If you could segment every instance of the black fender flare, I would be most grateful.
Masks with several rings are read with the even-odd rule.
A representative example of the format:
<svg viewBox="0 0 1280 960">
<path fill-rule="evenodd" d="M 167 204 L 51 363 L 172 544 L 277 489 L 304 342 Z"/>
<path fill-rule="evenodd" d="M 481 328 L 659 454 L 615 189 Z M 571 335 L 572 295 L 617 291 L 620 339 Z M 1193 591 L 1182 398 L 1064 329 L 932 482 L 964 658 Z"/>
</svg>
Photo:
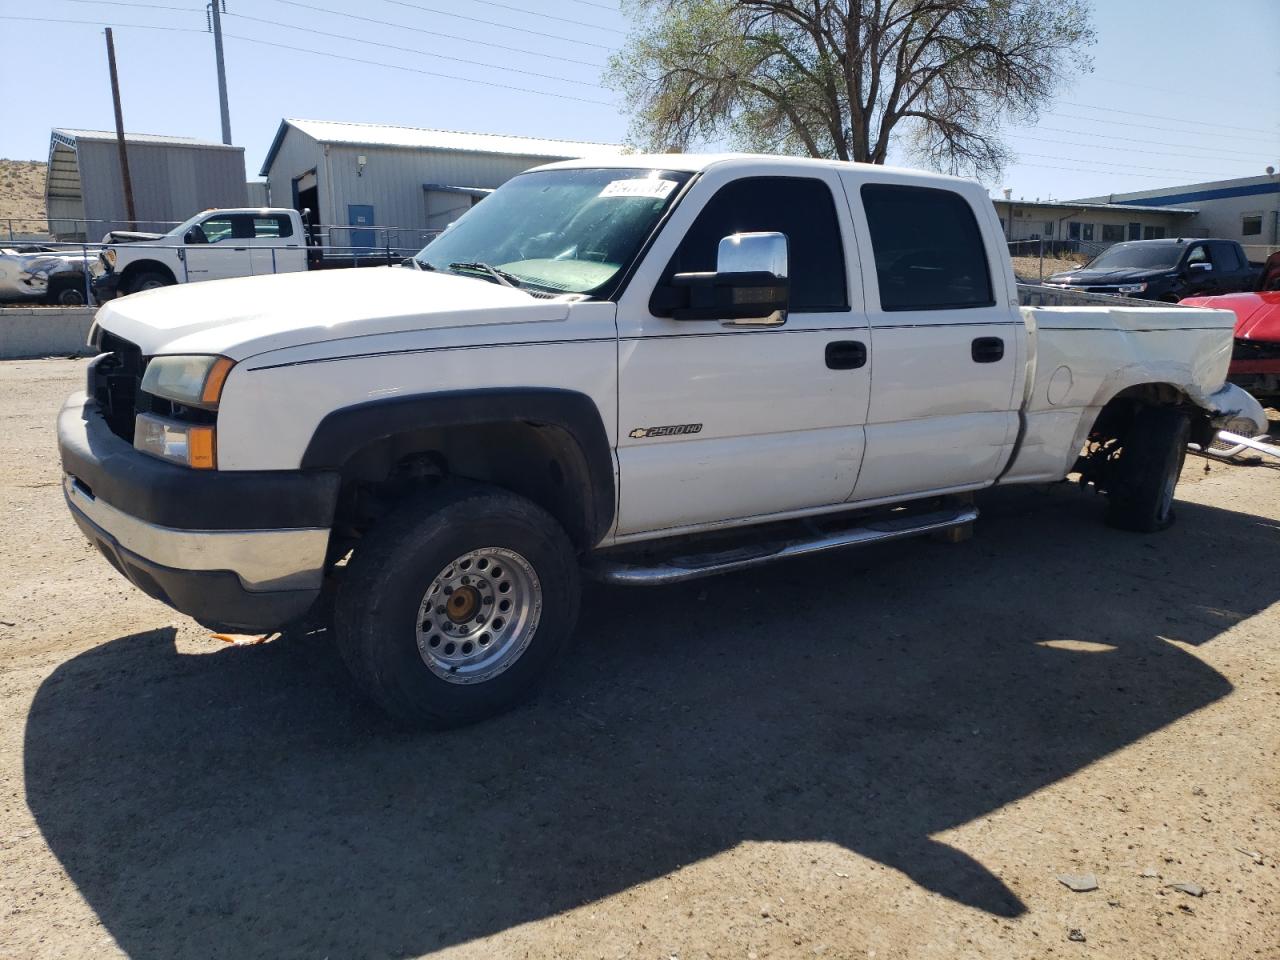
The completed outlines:
<svg viewBox="0 0 1280 960">
<path fill-rule="evenodd" d="M 299 464 L 303 470 L 341 470 L 355 454 L 377 442 L 427 428 L 512 423 L 557 428 L 576 446 L 584 467 L 587 489 L 583 490 L 584 525 L 594 544 L 604 537 L 613 523 L 616 503 L 613 451 L 597 405 L 588 395 L 576 391 L 539 387 L 516 387 L 445 391 L 373 400 L 334 410 L 320 420 Z"/>
</svg>

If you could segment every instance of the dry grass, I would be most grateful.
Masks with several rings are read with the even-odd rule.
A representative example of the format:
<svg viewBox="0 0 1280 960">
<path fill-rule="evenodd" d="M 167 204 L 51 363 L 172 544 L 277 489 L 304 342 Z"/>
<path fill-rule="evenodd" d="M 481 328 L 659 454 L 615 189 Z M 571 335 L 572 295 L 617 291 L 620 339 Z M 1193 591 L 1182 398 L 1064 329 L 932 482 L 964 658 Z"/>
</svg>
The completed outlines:
<svg viewBox="0 0 1280 960">
<path fill-rule="evenodd" d="M 12 217 L 14 232 L 20 234 L 44 233 L 47 228 L 45 201 L 46 163 L 42 161 L 25 161 L 0 159 L 0 238 L 8 238 L 8 220 Z"/>
</svg>

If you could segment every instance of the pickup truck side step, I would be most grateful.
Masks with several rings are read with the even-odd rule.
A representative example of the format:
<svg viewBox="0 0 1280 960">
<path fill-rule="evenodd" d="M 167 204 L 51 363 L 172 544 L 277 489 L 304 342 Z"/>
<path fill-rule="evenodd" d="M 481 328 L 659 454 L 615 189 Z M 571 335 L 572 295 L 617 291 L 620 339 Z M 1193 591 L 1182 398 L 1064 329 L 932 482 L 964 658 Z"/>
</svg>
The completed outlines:
<svg viewBox="0 0 1280 960">
<path fill-rule="evenodd" d="M 875 520 L 843 530 L 822 533 L 809 537 L 781 540 L 714 552 L 679 556 L 648 564 L 638 564 L 599 558 L 587 565 L 585 572 L 596 580 L 617 585 L 665 585 L 748 568 L 779 560 L 810 555 L 837 549 L 904 538 L 943 531 L 971 523 L 978 518 L 978 509 L 968 506 L 915 515 Z"/>
</svg>

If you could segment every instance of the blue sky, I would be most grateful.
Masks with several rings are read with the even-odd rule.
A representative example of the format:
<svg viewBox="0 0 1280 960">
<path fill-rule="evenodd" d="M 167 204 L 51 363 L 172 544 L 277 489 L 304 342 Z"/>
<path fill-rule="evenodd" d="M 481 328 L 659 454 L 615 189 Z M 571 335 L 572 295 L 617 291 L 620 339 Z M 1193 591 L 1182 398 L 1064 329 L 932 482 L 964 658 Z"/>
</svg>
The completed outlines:
<svg viewBox="0 0 1280 960">
<path fill-rule="evenodd" d="M 620 141 L 628 123 L 613 93 L 598 86 L 600 66 L 623 41 L 627 24 L 614 0 L 226 0 L 227 63 L 234 142 L 245 147 L 248 174 L 255 177 L 281 116 L 365 121 L 560 138 Z M 1262 173 L 1268 163 L 1280 169 L 1280 0 L 1103 0 L 1096 5 L 1095 71 L 1066 86 L 1036 126 L 1008 131 L 1020 160 L 989 188 L 1013 187 L 1015 197 L 1069 198 Z M 126 124 L 130 131 L 220 138 L 212 38 L 205 31 L 204 0 L 0 0 L 0 88 L 8 91 L 0 132 L 0 157 L 44 159 L 50 126 L 110 129 L 113 123 L 101 23 L 114 24 Z"/>
</svg>

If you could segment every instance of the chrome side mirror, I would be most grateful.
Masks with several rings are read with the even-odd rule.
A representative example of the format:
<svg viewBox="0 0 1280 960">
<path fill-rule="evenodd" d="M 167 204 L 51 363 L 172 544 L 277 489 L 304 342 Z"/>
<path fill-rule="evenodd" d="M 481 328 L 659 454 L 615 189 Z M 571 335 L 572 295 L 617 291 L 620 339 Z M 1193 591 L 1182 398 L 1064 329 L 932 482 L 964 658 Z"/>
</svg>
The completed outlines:
<svg viewBox="0 0 1280 960">
<path fill-rule="evenodd" d="M 719 243 L 717 254 L 717 274 L 752 273 L 767 273 L 779 278 L 788 278 L 788 248 L 786 235 L 776 232 L 758 232 L 754 233 L 739 233 L 724 237 Z"/>
<path fill-rule="evenodd" d="M 712 273 L 683 273 L 673 275 L 669 287 L 657 289 L 651 301 L 651 308 L 658 316 L 669 316 L 677 320 L 717 320 L 731 326 L 773 326 L 785 323 L 789 300 L 787 240 L 784 234 L 773 232 L 735 234 L 721 239 L 717 251 L 717 270 Z"/>
</svg>

